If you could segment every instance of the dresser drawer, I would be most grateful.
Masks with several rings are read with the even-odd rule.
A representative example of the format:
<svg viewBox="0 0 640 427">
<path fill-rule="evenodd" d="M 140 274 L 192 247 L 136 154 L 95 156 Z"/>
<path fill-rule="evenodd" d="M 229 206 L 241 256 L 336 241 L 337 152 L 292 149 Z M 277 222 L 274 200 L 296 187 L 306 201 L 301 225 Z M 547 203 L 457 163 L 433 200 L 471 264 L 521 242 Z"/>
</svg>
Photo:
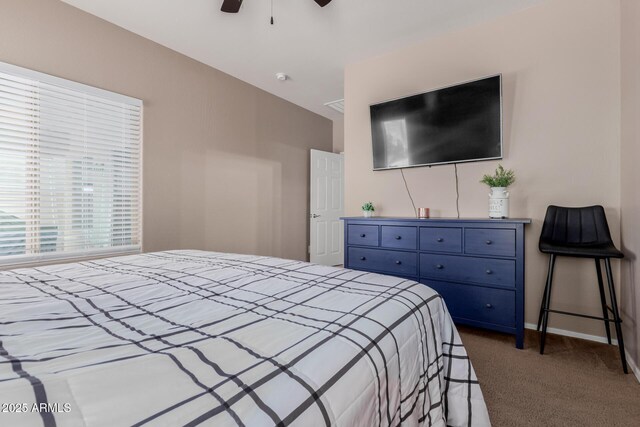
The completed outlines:
<svg viewBox="0 0 640 427">
<path fill-rule="evenodd" d="M 430 251 L 456 253 L 462 253 L 462 228 L 436 227 L 420 227 L 420 249 Z"/>
<path fill-rule="evenodd" d="M 376 249 L 372 249 L 348 247 L 348 268 L 374 271 L 392 275 L 413 276 L 417 276 L 417 254 L 412 252 L 406 252 Z"/>
<path fill-rule="evenodd" d="M 379 238 L 379 230 L 378 226 L 368 225 L 348 225 L 348 240 L 347 244 L 352 245 L 378 246 Z"/>
<path fill-rule="evenodd" d="M 417 227 L 399 226 L 384 226 L 383 224 L 381 233 L 382 237 L 381 242 L 383 247 L 409 249 L 417 249 Z"/>
<path fill-rule="evenodd" d="M 478 229 L 470 228 L 465 230 L 465 253 L 472 254 L 500 256 L 514 257 L 516 252 L 516 234 L 515 230 L 501 229 Z"/>
<path fill-rule="evenodd" d="M 420 276 L 432 279 L 459 282 L 463 282 L 484 284 L 514 288 L 515 286 L 515 260 L 508 260 L 470 257 L 450 255 L 428 254 L 420 254 Z"/>
<path fill-rule="evenodd" d="M 468 285 L 426 281 L 425 284 L 438 292 L 443 298 L 450 313 L 454 320 L 461 319 L 506 326 L 511 327 L 515 327 L 515 292 L 510 290 L 505 290 Z"/>
</svg>

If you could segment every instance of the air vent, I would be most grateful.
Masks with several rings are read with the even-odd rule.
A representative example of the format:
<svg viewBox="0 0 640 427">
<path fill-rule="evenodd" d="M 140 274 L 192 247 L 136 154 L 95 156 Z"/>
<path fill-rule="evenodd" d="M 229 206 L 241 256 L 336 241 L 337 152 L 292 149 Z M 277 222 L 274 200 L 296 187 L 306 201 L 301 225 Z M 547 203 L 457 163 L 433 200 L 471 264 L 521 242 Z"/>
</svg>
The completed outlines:
<svg viewBox="0 0 640 427">
<path fill-rule="evenodd" d="M 344 114 L 344 99 L 339 99 L 341 100 L 338 100 L 326 103 L 324 105 L 342 114 Z"/>
</svg>

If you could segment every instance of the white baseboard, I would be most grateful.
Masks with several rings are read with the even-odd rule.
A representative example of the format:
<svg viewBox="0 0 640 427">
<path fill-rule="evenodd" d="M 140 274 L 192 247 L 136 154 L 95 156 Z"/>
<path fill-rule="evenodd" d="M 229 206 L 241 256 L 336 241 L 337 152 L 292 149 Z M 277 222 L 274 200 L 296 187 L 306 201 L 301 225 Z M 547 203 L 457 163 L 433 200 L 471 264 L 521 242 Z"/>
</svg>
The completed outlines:
<svg viewBox="0 0 640 427">
<path fill-rule="evenodd" d="M 634 374 L 637 380 L 640 382 L 640 370 L 633 359 L 631 358 L 629 353 L 625 350 L 626 357 L 627 363 L 629 367 Z"/>
<path fill-rule="evenodd" d="M 597 342 L 604 343 L 608 343 L 607 338 L 600 336 L 587 334 L 566 330 L 551 327 L 547 327 L 547 332 L 553 334 L 571 337 Z M 529 323 L 525 323 L 525 329 L 536 330 L 537 328 L 537 324 Z M 617 340 L 612 338 L 612 344 L 617 345 Z M 616 333 L 613 330 L 612 333 Z"/>
<path fill-rule="evenodd" d="M 548 327 L 547 332 L 558 335 L 571 337 L 602 343 L 608 343 L 607 338 L 600 336 L 581 333 L 556 328 Z M 626 358 L 628 366 L 635 376 L 639 383 L 640 381 L 640 370 L 627 350 L 625 349 Z M 537 328 L 537 324 L 529 323 L 525 323 L 525 329 L 536 330 Z M 612 339 L 612 344 L 617 346 L 617 339 Z"/>
</svg>

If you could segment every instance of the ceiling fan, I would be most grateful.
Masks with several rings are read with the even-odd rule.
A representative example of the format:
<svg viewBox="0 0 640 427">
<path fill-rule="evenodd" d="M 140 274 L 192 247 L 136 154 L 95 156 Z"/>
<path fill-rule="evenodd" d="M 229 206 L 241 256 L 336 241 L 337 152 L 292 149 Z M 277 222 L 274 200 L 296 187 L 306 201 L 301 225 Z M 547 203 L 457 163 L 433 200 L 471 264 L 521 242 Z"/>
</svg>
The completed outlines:
<svg viewBox="0 0 640 427">
<path fill-rule="evenodd" d="M 221 9 L 222 12 L 231 13 L 238 13 L 241 6 L 243 0 L 224 0 Z M 314 0 L 321 8 L 329 4 L 333 0 Z"/>
</svg>

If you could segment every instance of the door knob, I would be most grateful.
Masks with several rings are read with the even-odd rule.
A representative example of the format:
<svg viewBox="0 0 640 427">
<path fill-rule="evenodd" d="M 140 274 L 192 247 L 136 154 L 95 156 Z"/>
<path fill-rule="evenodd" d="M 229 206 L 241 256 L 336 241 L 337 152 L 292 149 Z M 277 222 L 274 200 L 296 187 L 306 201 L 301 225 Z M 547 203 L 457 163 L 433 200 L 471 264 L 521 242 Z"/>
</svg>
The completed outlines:
<svg viewBox="0 0 640 427">
<path fill-rule="evenodd" d="M 492 243 L 492 241 L 490 240 L 486 240 L 486 244 L 489 245 L 493 244 Z"/>
<path fill-rule="evenodd" d="M 493 308 L 492 304 L 488 303 L 484 306 L 488 309 L 492 309 Z"/>
<path fill-rule="evenodd" d="M 486 274 L 490 275 L 491 274 L 493 273 L 492 270 L 488 269 L 486 270 Z"/>
<path fill-rule="evenodd" d="M 440 237 L 441 238 L 437 238 L 437 242 L 443 242 L 444 239 Z"/>
<path fill-rule="evenodd" d="M 437 267 L 435 268 L 439 269 L 443 269 L 444 266 L 440 264 L 439 264 L 435 266 Z"/>
<path fill-rule="evenodd" d="M 316 218 L 321 217 L 321 215 L 315 214 L 311 214 L 310 217 L 315 219 Z"/>
<path fill-rule="evenodd" d="M 397 240 L 401 240 L 402 237 L 400 236 L 396 236 L 395 239 Z"/>
<path fill-rule="evenodd" d="M 365 261 L 366 259 L 366 257 L 362 256 L 364 257 L 360 257 L 360 260 Z"/>
<path fill-rule="evenodd" d="M 402 264 L 401 263 L 401 261 L 397 260 L 395 263 L 398 265 Z"/>
</svg>

